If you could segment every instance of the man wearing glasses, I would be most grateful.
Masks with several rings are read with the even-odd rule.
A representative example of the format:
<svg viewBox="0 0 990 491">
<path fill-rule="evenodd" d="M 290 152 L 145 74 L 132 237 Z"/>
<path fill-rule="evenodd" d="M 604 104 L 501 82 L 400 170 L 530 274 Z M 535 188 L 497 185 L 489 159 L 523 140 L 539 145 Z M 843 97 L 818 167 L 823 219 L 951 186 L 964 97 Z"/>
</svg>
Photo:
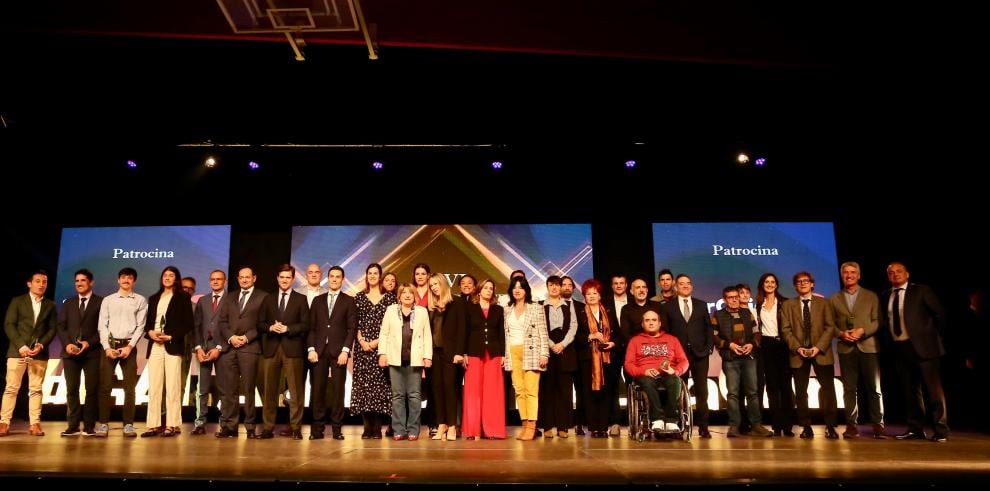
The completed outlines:
<svg viewBox="0 0 990 491">
<path fill-rule="evenodd" d="M 826 431 L 825 436 L 829 439 L 838 439 L 838 434 L 835 429 L 837 418 L 832 348 L 835 326 L 832 311 L 824 298 L 813 295 L 814 280 L 810 273 L 804 271 L 794 274 L 793 285 L 799 296 L 783 302 L 782 325 L 781 331 L 790 351 L 790 364 L 794 378 L 796 401 L 799 422 L 804 428 L 799 437 L 804 438 L 813 438 L 814 433 L 811 427 L 811 417 L 808 408 L 808 389 L 811 367 L 814 366 L 817 379 L 822 389 L 820 405 L 825 415 Z"/>
</svg>

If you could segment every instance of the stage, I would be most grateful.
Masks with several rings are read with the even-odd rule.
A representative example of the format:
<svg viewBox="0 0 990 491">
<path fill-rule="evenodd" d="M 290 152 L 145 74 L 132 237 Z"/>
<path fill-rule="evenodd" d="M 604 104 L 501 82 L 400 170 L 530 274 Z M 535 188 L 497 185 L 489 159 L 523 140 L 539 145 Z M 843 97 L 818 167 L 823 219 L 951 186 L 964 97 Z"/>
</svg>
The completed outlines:
<svg viewBox="0 0 990 491">
<path fill-rule="evenodd" d="M 346 440 L 295 441 L 284 437 L 267 440 L 246 440 L 243 428 L 238 440 L 189 435 L 193 426 L 186 424 L 183 434 L 172 438 L 123 438 L 120 423 L 112 424 L 110 438 L 59 437 L 60 422 L 45 422 L 46 437 L 28 437 L 26 424 L 17 420 L 10 436 L 0 439 L 0 468 L 6 484 L 47 480 L 49 484 L 87 479 L 117 488 L 146 489 L 161 486 L 199 488 L 241 488 L 250 483 L 268 489 L 316 483 L 334 483 L 352 486 L 378 485 L 531 484 L 556 487 L 588 485 L 689 487 L 742 486 L 756 487 L 789 485 L 843 487 L 927 487 L 932 486 L 981 487 L 990 475 L 990 436 L 972 433 L 954 433 L 948 443 L 864 439 L 830 441 L 823 438 L 824 428 L 816 426 L 816 437 L 810 441 L 797 438 L 725 438 L 725 427 L 713 427 L 713 439 L 687 442 L 675 440 L 637 442 L 626 437 L 599 439 L 574 436 L 523 442 L 512 439 L 445 442 L 425 440 L 414 441 L 360 440 L 361 427 L 348 425 L 344 430 Z"/>
</svg>

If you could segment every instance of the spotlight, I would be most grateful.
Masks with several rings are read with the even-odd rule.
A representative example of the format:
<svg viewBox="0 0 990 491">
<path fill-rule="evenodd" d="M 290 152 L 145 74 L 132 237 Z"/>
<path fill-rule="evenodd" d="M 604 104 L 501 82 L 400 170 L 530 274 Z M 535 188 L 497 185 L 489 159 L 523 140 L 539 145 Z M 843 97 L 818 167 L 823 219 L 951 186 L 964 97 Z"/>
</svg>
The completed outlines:
<svg viewBox="0 0 990 491">
<path fill-rule="evenodd" d="M 260 166 L 257 162 L 253 161 L 250 161 L 248 164 L 249 169 L 253 171 L 256 170 L 257 170 L 261 167 Z"/>
<path fill-rule="evenodd" d="M 743 165 L 747 164 L 750 160 L 749 154 L 743 153 L 742 152 L 738 154 L 737 159 L 736 159 L 739 164 L 743 164 Z"/>
<path fill-rule="evenodd" d="M 382 170 L 384 166 L 382 162 L 378 161 L 374 161 L 371 165 L 374 171 L 380 171 Z"/>
<path fill-rule="evenodd" d="M 207 156 L 207 157 L 204 161 L 204 165 L 208 168 L 213 168 L 216 166 L 217 162 L 216 158 L 212 156 Z"/>
<path fill-rule="evenodd" d="M 502 169 L 503 163 L 500 161 L 492 161 L 491 164 L 492 169 L 497 170 L 498 170 Z"/>
<path fill-rule="evenodd" d="M 766 162 L 766 158 L 760 157 L 755 160 L 755 166 L 760 167 L 764 166 Z"/>
<path fill-rule="evenodd" d="M 136 169 L 138 167 L 136 162 L 132 160 L 128 160 L 127 163 L 128 168 L 132 169 Z"/>
<path fill-rule="evenodd" d="M 638 163 L 634 160 L 627 160 L 625 163 L 625 167 L 628 169 L 634 169 L 637 164 Z"/>
</svg>

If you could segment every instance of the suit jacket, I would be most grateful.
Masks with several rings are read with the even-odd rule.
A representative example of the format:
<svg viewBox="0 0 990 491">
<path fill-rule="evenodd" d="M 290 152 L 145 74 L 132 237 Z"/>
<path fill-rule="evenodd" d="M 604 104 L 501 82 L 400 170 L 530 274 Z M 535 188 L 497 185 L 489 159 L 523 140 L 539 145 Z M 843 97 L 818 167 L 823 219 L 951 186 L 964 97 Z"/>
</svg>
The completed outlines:
<svg viewBox="0 0 990 491">
<path fill-rule="evenodd" d="M 402 359 L 403 321 L 401 317 L 401 306 L 397 304 L 392 304 L 387 307 L 383 320 L 380 334 L 379 355 L 386 355 L 389 366 L 402 366 Z M 424 359 L 433 359 L 433 347 L 431 327 L 428 309 L 414 304 L 413 310 L 412 335 L 410 350 L 410 366 L 422 368 Z M 337 311 L 336 303 L 333 311 Z M 317 300 L 313 300 L 315 305 Z"/>
<path fill-rule="evenodd" d="M 545 368 L 540 368 L 540 357 L 549 357 L 549 347 L 550 343 L 548 338 L 544 312 L 540 305 L 533 303 L 528 303 L 522 321 L 524 326 L 523 343 L 523 360 L 512 360 L 511 351 L 508 345 L 509 333 L 509 316 L 513 315 L 512 311 L 514 307 L 510 305 L 504 312 L 504 325 L 506 344 L 504 365 L 506 371 L 512 371 L 512 363 L 522 363 L 523 369 L 529 371 L 545 371 Z"/>
<path fill-rule="evenodd" d="M 492 358 L 503 356 L 505 351 L 504 326 L 504 311 L 502 307 L 494 303 L 490 304 L 487 318 L 485 317 L 480 304 L 470 303 L 466 305 L 467 323 L 467 331 L 461 342 L 459 353 L 474 357 L 484 358 L 486 349 Z"/>
<path fill-rule="evenodd" d="M 173 337 L 163 345 L 169 355 L 182 356 L 185 352 L 185 336 L 194 330 L 194 320 L 191 306 L 191 297 L 185 292 L 177 288 L 172 294 L 172 298 L 169 302 L 165 314 L 165 334 Z M 159 328 L 157 309 L 161 293 L 156 293 L 149 298 L 146 321 L 144 327 L 146 335 L 150 331 Z M 154 342 L 148 342 L 146 356 L 150 357 Z"/>
<path fill-rule="evenodd" d="M 279 315 L 278 304 L 281 300 L 281 292 L 277 291 L 274 295 L 268 296 L 268 318 L 274 319 L 270 324 L 262 329 L 262 352 L 264 357 L 270 358 L 275 356 L 277 348 L 280 343 L 286 356 L 294 358 L 304 357 L 306 353 L 305 343 L 310 326 L 309 319 L 309 309 L 307 297 L 303 294 L 293 291 L 288 295 L 284 312 Z M 283 334 L 274 333 L 270 329 L 271 324 L 274 324 L 274 320 L 280 321 L 287 326 L 287 332 Z"/>
<path fill-rule="evenodd" d="M 811 324 L 810 343 L 819 349 L 820 353 L 814 358 L 819 365 L 833 365 L 833 357 L 831 343 L 836 331 L 832 310 L 824 298 L 812 296 L 811 301 Z M 804 358 L 797 354 L 797 349 L 805 346 L 806 333 L 803 324 L 803 304 L 801 298 L 797 297 L 785 301 L 779 308 L 783 310 L 782 316 L 781 332 L 790 349 L 790 367 L 797 368 L 802 366 Z"/>
<path fill-rule="evenodd" d="M 102 351 L 101 347 L 98 327 L 99 311 L 103 297 L 92 293 L 87 303 L 85 312 L 80 318 L 79 301 L 80 296 L 76 295 L 65 300 L 57 318 L 57 333 L 63 347 L 73 343 L 80 339 L 87 341 L 90 346 L 81 356 L 86 357 L 99 356 Z M 70 357 L 66 352 L 62 357 Z"/>
<path fill-rule="evenodd" d="M 469 321 L 468 310 L 471 303 L 469 299 L 464 297 L 455 297 L 446 307 L 442 314 L 443 322 L 441 331 L 442 339 L 433 338 L 434 345 L 442 347 L 445 360 L 433 359 L 437 362 L 453 363 L 453 356 L 464 354 L 463 348 L 467 334 Z M 431 325 L 435 322 L 436 311 L 430 311 Z"/>
<path fill-rule="evenodd" d="M 661 316 L 662 330 L 669 332 L 678 338 L 689 357 L 702 358 L 710 355 L 714 346 L 714 332 L 707 302 L 691 296 L 691 316 L 686 322 L 681 312 L 681 299 L 677 296 L 677 302 L 669 301 L 661 305 Z"/>
<path fill-rule="evenodd" d="M 56 333 L 57 318 L 54 302 L 46 297 L 42 298 L 41 306 L 37 320 L 34 319 L 34 313 L 30 293 L 12 298 L 8 307 L 5 318 L 4 329 L 10 343 L 7 352 L 7 358 L 20 358 L 19 349 L 37 339 L 45 348 L 33 358 L 37 360 L 47 360 L 49 356 L 47 348 Z"/>
<path fill-rule="evenodd" d="M 268 311 L 265 307 L 267 301 L 268 293 L 256 287 L 245 305 L 243 312 L 241 312 L 238 304 L 241 293 L 240 289 L 229 292 L 223 298 L 219 324 L 220 339 L 213 339 L 222 347 L 221 351 L 225 353 L 232 349 L 228 342 L 229 338 L 235 335 L 243 335 L 247 337 L 247 344 L 239 348 L 242 352 L 260 354 L 261 350 L 259 339 L 260 333 L 274 322 L 268 318 Z"/>
<path fill-rule="evenodd" d="M 219 325 L 220 318 L 223 311 L 225 302 L 228 296 L 237 294 L 230 292 L 224 292 L 215 313 L 212 308 L 213 294 L 212 291 L 199 299 L 196 305 L 194 317 L 194 338 L 193 347 L 198 346 L 204 350 L 204 352 L 219 346 L 223 347 L 226 343 L 226 340 L 221 340 L 221 335 Z"/>
<path fill-rule="evenodd" d="M 903 322 L 910 336 L 910 340 L 917 354 L 923 359 L 929 359 L 936 358 L 945 354 L 942 336 L 945 326 L 945 313 L 933 290 L 925 285 L 909 283 L 903 295 Z M 891 293 L 889 288 L 882 293 L 880 301 L 880 325 L 887 338 L 891 339 L 892 335 L 889 316 L 887 312 Z"/>
<path fill-rule="evenodd" d="M 836 328 L 837 347 L 840 354 L 846 354 L 853 351 L 853 345 L 857 346 L 862 353 L 877 353 L 879 349 L 877 337 L 879 322 L 879 301 L 877 295 L 871 291 L 859 286 L 859 292 L 851 312 L 848 307 L 843 289 L 829 297 L 829 304 L 832 310 Z M 864 335 L 857 343 L 849 343 L 841 339 L 841 333 L 855 327 L 864 327 Z"/>
<path fill-rule="evenodd" d="M 336 299 L 333 312 L 329 313 L 327 304 L 329 292 L 317 296 L 313 301 L 310 307 L 310 329 L 308 334 L 306 346 L 314 348 L 318 357 L 332 356 L 337 357 L 345 346 L 350 350 L 355 340 L 358 324 L 357 305 L 352 297 L 341 291 Z M 428 324 L 428 313 L 426 320 Z"/>
</svg>

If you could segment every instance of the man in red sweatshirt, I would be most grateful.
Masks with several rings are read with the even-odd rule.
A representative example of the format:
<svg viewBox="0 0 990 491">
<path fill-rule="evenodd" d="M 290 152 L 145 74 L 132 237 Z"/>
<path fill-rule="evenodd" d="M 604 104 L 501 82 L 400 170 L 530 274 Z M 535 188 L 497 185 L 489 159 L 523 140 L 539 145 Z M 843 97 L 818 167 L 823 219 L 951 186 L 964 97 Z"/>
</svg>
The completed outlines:
<svg viewBox="0 0 990 491">
<path fill-rule="evenodd" d="M 641 326 L 644 331 L 631 338 L 627 347 L 624 368 L 633 377 L 646 393 L 650 403 L 651 430 L 679 431 L 679 400 L 682 388 L 681 375 L 687 371 L 689 364 L 682 346 L 676 337 L 662 331 L 658 314 L 651 310 L 644 312 Z M 658 388 L 662 387 L 666 390 L 665 401 L 661 404 Z"/>
</svg>

